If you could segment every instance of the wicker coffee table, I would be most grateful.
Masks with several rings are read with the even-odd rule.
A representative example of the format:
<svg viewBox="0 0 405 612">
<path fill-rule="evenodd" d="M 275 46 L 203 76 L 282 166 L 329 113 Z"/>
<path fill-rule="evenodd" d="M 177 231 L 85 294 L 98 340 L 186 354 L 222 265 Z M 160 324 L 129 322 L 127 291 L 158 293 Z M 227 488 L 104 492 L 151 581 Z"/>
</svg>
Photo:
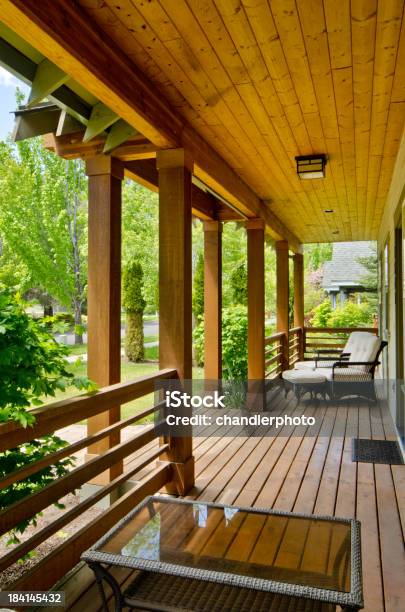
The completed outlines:
<svg viewBox="0 0 405 612">
<path fill-rule="evenodd" d="M 245 508 L 156 496 L 148 497 L 82 556 L 94 571 L 105 609 L 109 610 L 103 584 L 110 585 L 114 595 L 116 612 L 126 607 L 144 610 L 189 610 L 216 612 L 262 610 L 273 612 L 333 612 L 338 604 L 345 612 L 363 608 L 361 576 L 360 527 L 359 521 Z M 123 592 L 110 571 L 115 566 L 135 569 L 132 582 Z"/>
</svg>

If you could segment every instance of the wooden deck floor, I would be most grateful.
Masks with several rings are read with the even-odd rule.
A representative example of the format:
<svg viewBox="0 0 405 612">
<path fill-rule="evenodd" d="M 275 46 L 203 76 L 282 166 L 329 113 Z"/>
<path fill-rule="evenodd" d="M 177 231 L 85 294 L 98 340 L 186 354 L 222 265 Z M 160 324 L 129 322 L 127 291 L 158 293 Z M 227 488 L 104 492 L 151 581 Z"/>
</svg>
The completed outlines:
<svg viewBox="0 0 405 612">
<path fill-rule="evenodd" d="M 199 438 L 195 440 L 196 474 L 196 487 L 188 497 L 231 504 L 273 508 L 281 510 L 349 517 L 356 517 L 362 522 L 362 551 L 365 610 L 369 612 L 405 612 L 405 561 L 404 544 L 405 522 L 405 466 L 377 465 L 351 462 L 351 438 L 356 437 L 382 439 L 396 439 L 392 420 L 385 406 L 370 406 L 366 403 L 341 404 L 323 407 L 311 402 L 297 406 L 295 399 L 290 396 L 286 405 L 277 404 L 273 409 L 293 414 L 313 415 L 317 417 L 317 435 L 309 435 L 305 429 L 286 427 L 273 437 L 220 437 Z M 64 582 L 62 587 L 65 591 L 69 610 L 76 612 L 100 610 L 98 595 L 91 572 L 85 567 L 78 567 Z M 131 579 L 129 570 L 119 570 L 116 575 L 123 584 Z"/>
</svg>

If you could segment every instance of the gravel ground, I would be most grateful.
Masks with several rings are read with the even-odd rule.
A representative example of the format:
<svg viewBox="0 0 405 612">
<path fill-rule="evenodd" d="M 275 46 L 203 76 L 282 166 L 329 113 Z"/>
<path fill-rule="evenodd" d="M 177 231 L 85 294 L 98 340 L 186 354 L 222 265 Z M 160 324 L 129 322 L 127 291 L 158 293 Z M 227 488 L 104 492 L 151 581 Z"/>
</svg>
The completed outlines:
<svg viewBox="0 0 405 612">
<path fill-rule="evenodd" d="M 35 552 L 35 556 L 24 561 L 15 563 L 0 574 L 0 588 L 3 589 L 10 585 L 66 539 L 85 525 L 90 524 L 103 510 L 97 507 L 93 507 L 88 510 L 40 545 Z M 21 537 L 21 541 L 25 541 L 40 529 L 52 523 L 55 519 L 59 518 L 61 514 L 77 505 L 81 501 L 77 495 L 70 494 L 60 501 L 66 505 L 65 510 L 59 509 L 54 506 L 49 507 L 43 512 L 43 516 L 38 518 L 38 523 L 37 527 L 29 527 Z M 0 539 L 0 556 L 3 556 L 12 550 L 13 546 L 7 546 L 7 537 L 5 536 Z"/>
<path fill-rule="evenodd" d="M 91 523 L 103 510 L 101 507 L 93 506 L 40 545 L 35 551 L 35 556 L 26 560 L 14 564 L 0 573 L 0 588 L 3 589 L 11 584 L 70 536 L 84 526 Z M 24 542 L 41 529 L 50 524 L 64 513 L 80 503 L 80 497 L 74 494 L 70 494 L 59 500 L 65 505 L 65 509 L 59 509 L 53 505 L 45 509 L 42 516 L 38 517 L 37 527 L 30 526 L 19 539 Z M 64 428 L 56 432 L 61 438 L 69 442 L 70 444 L 85 437 L 86 433 L 86 425 L 76 424 Z M 7 536 L 3 536 L 0 540 L 0 557 L 11 551 L 14 546 L 7 546 Z M 122 440 L 126 440 L 144 426 L 129 426 L 122 433 Z M 86 448 L 73 455 L 76 457 L 75 468 L 84 463 Z"/>
</svg>

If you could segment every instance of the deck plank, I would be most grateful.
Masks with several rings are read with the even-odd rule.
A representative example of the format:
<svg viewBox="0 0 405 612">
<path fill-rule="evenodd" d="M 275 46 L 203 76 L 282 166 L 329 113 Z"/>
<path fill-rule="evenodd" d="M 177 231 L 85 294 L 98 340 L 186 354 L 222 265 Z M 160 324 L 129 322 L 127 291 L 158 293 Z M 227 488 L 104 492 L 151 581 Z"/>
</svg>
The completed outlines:
<svg viewBox="0 0 405 612">
<path fill-rule="evenodd" d="M 195 440 L 196 485 L 189 495 L 190 499 L 209 500 L 244 506 L 273 507 L 280 510 L 331 515 L 346 517 L 356 516 L 362 522 L 362 548 L 365 612 L 402 612 L 405 598 L 403 537 L 405 522 L 405 466 L 376 465 L 351 462 L 352 437 L 395 439 L 395 430 L 387 408 L 360 403 L 330 404 L 321 408 L 314 402 L 297 404 L 295 398 L 290 395 L 285 403 L 280 400 L 273 405 L 272 415 L 283 411 L 290 415 L 315 414 L 318 426 L 310 433 L 303 427 L 286 426 L 271 437 L 237 437 L 238 428 L 231 428 L 225 438 L 214 434 L 206 439 L 202 436 Z M 100 607 L 96 586 L 88 569 L 82 567 L 67 578 L 64 585 L 68 594 L 68 610 L 98 612 Z M 314 567 L 314 558 L 299 558 L 299 546 L 291 545 L 283 527 L 278 534 L 274 534 L 273 551 L 279 562 L 291 567 Z M 212 522 L 211 531 L 223 536 L 220 542 L 229 558 L 243 554 L 246 558 L 260 556 L 263 551 L 234 534 L 221 533 L 222 525 Z M 317 544 L 318 567 L 322 570 L 330 569 L 330 556 L 338 542 L 331 541 L 327 531 Z M 258 533 L 265 527 L 263 519 L 255 518 L 251 528 Z M 119 575 L 123 584 L 133 578 L 127 571 Z M 212 552 L 213 544 L 209 536 L 205 543 L 206 551 Z M 125 462 L 129 466 L 138 459 L 140 452 Z M 296 534 L 295 539 L 310 538 L 310 533 Z M 285 529 L 293 529 L 286 522 Z"/>
</svg>

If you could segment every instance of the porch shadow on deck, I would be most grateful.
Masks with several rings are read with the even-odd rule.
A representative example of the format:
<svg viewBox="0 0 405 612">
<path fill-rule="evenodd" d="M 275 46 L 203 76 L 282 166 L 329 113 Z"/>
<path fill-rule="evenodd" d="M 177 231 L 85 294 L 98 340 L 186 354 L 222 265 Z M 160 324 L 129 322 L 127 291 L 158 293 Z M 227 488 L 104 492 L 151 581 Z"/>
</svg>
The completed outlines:
<svg viewBox="0 0 405 612">
<path fill-rule="evenodd" d="M 362 551 L 365 610 L 369 612 L 402 612 L 405 599 L 403 537 L 405 526 L 405 467 L 351 462 L 351 438 L 397 439 L 389 411 L 384 404 L 374 405 L 357 401 L 321 406 L 315 402 L 302 402 L 299 406 L 291 393 L 286 401 L 281 398 L 273 409 L 297 415 L 303 413 L 316 416 L 319 432 L 317 436 L 308 436 L 301 428 L 285 427 L 276 437 L 215 437 L 195 439 L 196 485 L 188 498 L 238 505 L 274 508 L 280 510 L 358 518 L 362 524 Z M 101 610 L 100 601 L 92 573 L 87 567 L 79 565 L 59 585 L 66 593 L 67 610 L 76 612 Z M 134 572 L 123 568 L 116 571 L 116 577 L 122 584 L 130 582 Z M 128 458 L 126 466 L 139 457 L 139 453 Z M 320 546 L 319 561 L 322 570 L 322 551 Z M 155 440 L 148 448 L 157 445 Z"/>
</svg>

